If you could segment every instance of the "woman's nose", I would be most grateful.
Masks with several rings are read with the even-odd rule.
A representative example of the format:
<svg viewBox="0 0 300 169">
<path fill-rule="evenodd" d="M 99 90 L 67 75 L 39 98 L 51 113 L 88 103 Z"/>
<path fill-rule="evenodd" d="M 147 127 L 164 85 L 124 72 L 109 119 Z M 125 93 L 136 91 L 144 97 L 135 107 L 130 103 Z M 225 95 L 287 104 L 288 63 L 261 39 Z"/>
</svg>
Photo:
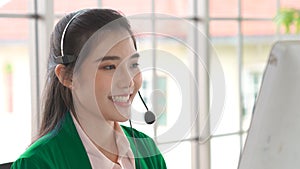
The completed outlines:
<svg viewBox="0 0 300 169">
<path fill-rule="evenodd" d="M 127 66 L 123 66 L 119 69 L 121 70 L 117 70 L 115 79 L 117 83 L 117 86 L 121 88 L 128 88 L 133 86 L 134 84 L 134 79 L 133 81 L 134 76 Z"/>
</svg>

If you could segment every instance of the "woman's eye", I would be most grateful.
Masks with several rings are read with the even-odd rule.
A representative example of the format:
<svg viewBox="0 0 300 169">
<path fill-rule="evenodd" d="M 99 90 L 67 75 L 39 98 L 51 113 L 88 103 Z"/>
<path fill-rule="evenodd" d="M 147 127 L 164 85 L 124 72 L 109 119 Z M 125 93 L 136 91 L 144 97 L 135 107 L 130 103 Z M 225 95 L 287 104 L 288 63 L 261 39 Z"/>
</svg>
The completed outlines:
<svg viewBox="0 0 300 169">
<path fill-rule="evenodd" d="M 139 66 L 139 64 L 137 63 L 135 63 L 131 65 L 131 68 L 138 68 Z"/>
<path fill-rule="evenodd" d="M 116 66 L 114 65 L 109 65 L 101 67 L 105 70 L 109 70 L 116 69 Z"/>
</svg>

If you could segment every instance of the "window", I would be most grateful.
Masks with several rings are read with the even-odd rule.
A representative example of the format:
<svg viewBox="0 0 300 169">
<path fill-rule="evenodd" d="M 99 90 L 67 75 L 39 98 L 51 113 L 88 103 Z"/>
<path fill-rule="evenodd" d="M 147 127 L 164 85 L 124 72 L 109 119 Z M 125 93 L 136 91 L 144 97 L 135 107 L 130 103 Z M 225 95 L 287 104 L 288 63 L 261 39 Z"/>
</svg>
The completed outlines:
<svg viewBox="0 0 300 169">
<path fill-rule="evenodd" d="M 0 142 L 0 163 L 3 163 L 15 160 L 26 148 L 30 144 L 31 140 L 31 87 L 30 58 L 33 48 L 32 43 L 33 39 L 32 36 L 34 25 L 33 18 L 28 14 L 32 13 L 33 3 L 31 0 L 27 0 L 23 1 L 19 0 L 14 0 L 8 1 L 1 1 L 0 8 L 0 21 L 1 25 L 0 40 L 0 94 L 0 133 L 1 137 Z"/>
</svg>

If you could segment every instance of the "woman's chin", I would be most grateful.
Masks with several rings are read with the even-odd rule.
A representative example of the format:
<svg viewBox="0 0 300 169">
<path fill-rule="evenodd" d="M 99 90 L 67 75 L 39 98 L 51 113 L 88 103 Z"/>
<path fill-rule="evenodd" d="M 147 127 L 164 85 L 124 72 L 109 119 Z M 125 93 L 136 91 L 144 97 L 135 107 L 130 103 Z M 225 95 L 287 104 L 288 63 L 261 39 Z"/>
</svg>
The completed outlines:
<svg viewBox="0 0 300 169">
<path fill-rule="evenodd" d="M 122 113 L 120 114 L 121 118 L 120 118 L 119 122 L 124 122 L 129 120 L 131 115 L 131 113 L 129 112 L 127 113 Z"/>
<path fill-rule="evenodd" d="M 120 122 L 124 122 L 130 119 L 131 115 L 131 108 L 129 107 L 123 108 L 125 107 L 115 107 L 117 108 L 117 112 L 119 115 L 118 121 Z"/>
</svg>

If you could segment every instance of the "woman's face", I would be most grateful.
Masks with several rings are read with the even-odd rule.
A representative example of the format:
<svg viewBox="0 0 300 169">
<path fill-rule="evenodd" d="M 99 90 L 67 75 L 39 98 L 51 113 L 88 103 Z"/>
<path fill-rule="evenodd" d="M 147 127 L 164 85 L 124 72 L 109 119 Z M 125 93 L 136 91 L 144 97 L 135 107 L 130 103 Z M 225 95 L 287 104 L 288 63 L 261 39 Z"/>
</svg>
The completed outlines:
<svg viewBox="0 0 300 169">
<path fill-rule="evenodd" d="M 133 42 L 132 38 L 127 38 L 118 43 L 103 57 L 99 63 L 95 81 L 95 92 L 100 111 L 102 112 L 105 119 L 112 121 L 126 121 L 130 117 L 131 105 L 134 97 L 138 91 L 141 86 L 142 80 L 139 69 L 138 64 L 139 55 L 136 52 Z"/>
<path fill-rule="evenodd" d="M 103 47 L 98 48 L 91 58 L 86 59 L 80 69 L 80 86 L 76 88 L 79 89 L 82 97 L 80 99 L 81 105 L 84 104 L 85 110 L 91 111 L 93 113 L 100 113 L 105 121 L 117 121 L 122 122 L 130 119 L 131 105 L 134 97 L 141 86 L 142 79 L 138 65 L 139 56 L 135 50 L 132 38 L 126 32 L 126 38 L 113 43 L 112 47 L 107 49 L 108 52 L 101 54 Z M 119 36 L 124 34 L 124 31 L 118 34 L 112 33 L 108 36 L 110 40 L 114 39 L 118 39 Z M 97 104 L 97 106 L 93 106 L 93 102 Z M 99 56 L 97 56 L 97 50 L 99 51 Z M 93 80 L 95 84 L 91 84 Z M 99 46 L 104 44 L 100 43 Z M 99 111 L 95 111 L 96 108 Z"/>
</svg>

